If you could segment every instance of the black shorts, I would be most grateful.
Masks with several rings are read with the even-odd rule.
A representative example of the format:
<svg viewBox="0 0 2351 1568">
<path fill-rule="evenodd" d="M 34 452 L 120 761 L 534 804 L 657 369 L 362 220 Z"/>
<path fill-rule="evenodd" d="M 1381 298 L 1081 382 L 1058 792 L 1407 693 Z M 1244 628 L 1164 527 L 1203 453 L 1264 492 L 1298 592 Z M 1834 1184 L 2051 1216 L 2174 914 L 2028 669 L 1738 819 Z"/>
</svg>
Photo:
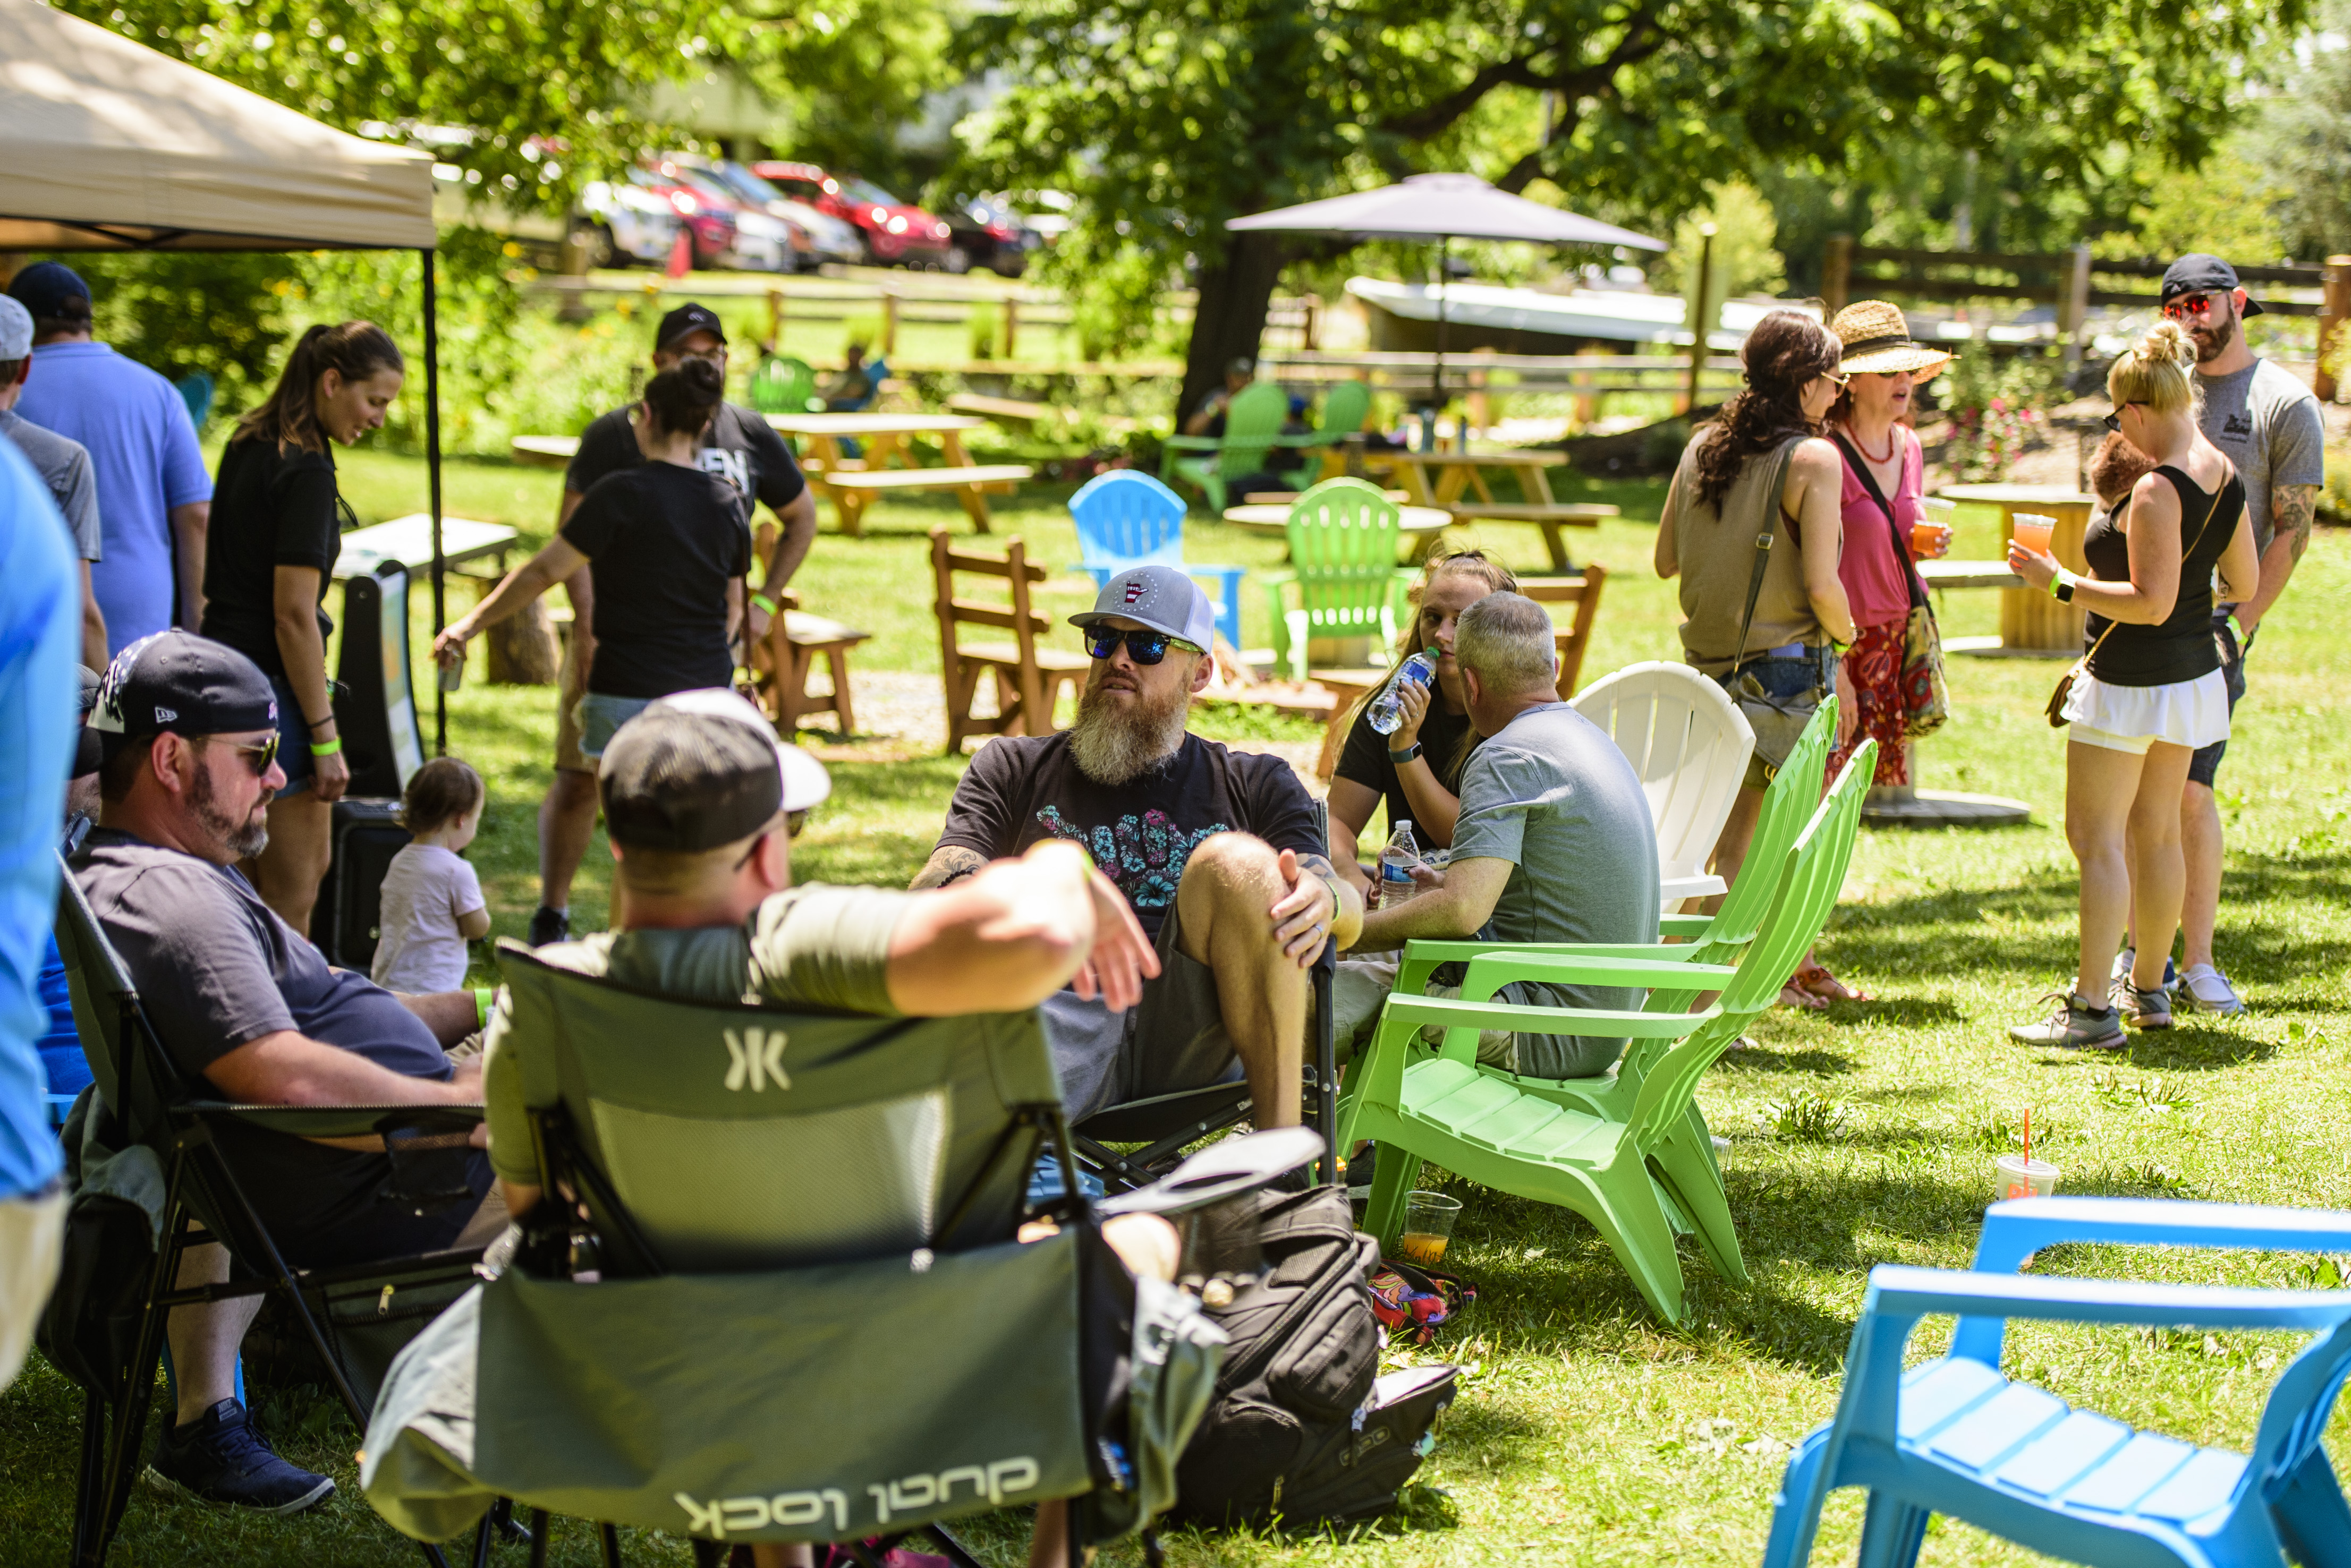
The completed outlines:
<svg viewBox="0 0 2351 1568">
<path fill-rule="evenodd" d="M 2241 650 L 2229 618 L 2229 609 L 2220 609 L 2214 615 L 2214 634 L 2221 649 L 2223 674 L 2231 715 L 2245 693 L 2244 653 Z M 2188 777 L 2190 781 L 2209 789 L 2212 788 L 2218 769 L 2225 755 L 2229 742 L 2225 738 L 2194 751 Z"/>
<path fill-rule="evenodd" d="M 1073 1125 L 1103 1108 L 1224 1081 L 1238 1075 L 1237 1050 L 1224 1026 L 1213 973 L 1179 950 L 1177 907 L 1171 902 L 1155 943 L 1162 972 L 1144 982 L 1138 1006 L 1114 1015 L 1098 999 L 1088 1002 L 1067 988 L 1046 998 L 1040 1009 L 1048 1043 L 1053 1056 L 1066 1113 Z"/>
</svg>

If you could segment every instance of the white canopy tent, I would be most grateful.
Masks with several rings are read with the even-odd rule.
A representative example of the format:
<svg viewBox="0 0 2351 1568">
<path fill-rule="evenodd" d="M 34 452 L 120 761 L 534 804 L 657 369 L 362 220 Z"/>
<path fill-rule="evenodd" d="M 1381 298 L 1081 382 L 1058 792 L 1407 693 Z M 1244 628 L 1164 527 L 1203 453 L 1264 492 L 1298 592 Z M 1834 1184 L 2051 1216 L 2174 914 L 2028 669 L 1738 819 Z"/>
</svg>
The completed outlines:
<svg viewBox="0 0 2351 1568">
<path fill-rule="evenodd" d="M 432 582 L 435 631 L 445 622 L 439 435 L 432 161 L 427 154 L 350 135 L 96 25 L 28 0 L 0 1 L 0 251 L 243 250 L 413 249 L 421 257 L 427 455 L 434 547 Z M 445 751 L 444 697 L 436 716 L 436 744 Z"/>
</svg>

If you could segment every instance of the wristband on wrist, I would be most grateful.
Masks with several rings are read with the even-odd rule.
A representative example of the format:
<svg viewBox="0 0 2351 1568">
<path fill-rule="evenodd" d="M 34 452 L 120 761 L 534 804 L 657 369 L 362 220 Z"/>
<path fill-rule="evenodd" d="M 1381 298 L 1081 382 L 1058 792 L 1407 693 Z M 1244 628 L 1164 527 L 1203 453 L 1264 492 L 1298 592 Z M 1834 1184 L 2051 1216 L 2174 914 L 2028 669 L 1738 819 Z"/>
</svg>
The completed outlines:
<svg viewBox="0 0 2351 1568">
<path fill-rule="evenodd" d="M 343 748 L 342 739 L 340 736 L 326 743 L 310 742 L 308 749 L 314 758 L 325 758 L 340 754 Z"/>
<path fill-rule="evenodd" d="M 778 604 L 773 599 L 762 592 L 754 592 L 749 597 L 749 603 L 773 617 L 778 612 Z"/>
<path fill-rule="evenodd" d="M 2052 580 L 2050 589 L 2053 597 L 2062 601 L 2070 601 L 2075 586 L 2080 580 L 2070 570 L 2060 566 Z"/>
<path fill-rule="evenodd" d="M 472 992 L 476 1004 L 479 1027 L 486 1027 L 494 1001 L 495 992 L 493 988 L 477 988 Z"/>
<path fill-rule="evenodd" d="M 1401 750 L 1389 749 L 1386 756 L 1393 765 L 1399 766 L 1406 765 L 1422 755 L 1423 749 L 1421 743 L 1416 740 L 1410 746 Z"/>
</svg>

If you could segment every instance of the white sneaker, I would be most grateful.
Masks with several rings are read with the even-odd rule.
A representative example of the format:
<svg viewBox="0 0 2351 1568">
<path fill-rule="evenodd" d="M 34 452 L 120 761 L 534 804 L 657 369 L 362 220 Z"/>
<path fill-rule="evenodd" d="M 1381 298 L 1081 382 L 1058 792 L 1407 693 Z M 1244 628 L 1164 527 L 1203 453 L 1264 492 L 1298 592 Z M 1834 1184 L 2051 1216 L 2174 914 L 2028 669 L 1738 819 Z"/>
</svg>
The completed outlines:
<svg viewBox="0 0 2351 1568">
<path fill-rule="evenodd" d="M 2226 976 L 2212 966 L 2200 964 L 2189 967 L 2181 977 L 2179 998 L 2189 1010 L 2228 1016 L 2241 1014 L 2246 1008 Z"/>
</svg>

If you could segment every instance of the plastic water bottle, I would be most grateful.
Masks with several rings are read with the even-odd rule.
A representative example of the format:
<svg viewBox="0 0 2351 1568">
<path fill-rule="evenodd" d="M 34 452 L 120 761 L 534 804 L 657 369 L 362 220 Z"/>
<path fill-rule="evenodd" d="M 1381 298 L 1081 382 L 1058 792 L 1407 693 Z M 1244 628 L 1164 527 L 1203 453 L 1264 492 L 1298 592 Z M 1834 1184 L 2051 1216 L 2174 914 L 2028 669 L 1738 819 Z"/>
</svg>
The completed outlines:
<svg viewBox="0 0 2351 1568">
<path fill-rule="evenodd" d="M 1382 735 L 1393 734 L 1401 723 L 1400 696 L 1403 685 L 1407 682 L 1422 686 L 1429 685 L 1435 672 L 1435 663 L 1426 652 L 1413 653 L 1406 659 L 1395 676 L 1368 706 L 1366 716 L 1372 728 Z"/>
<path fill-rule="evenodd" d="M 1413 897 L 1419 890 L 1412 873 L 1414 869 L 1423 864 L 1409 820 L 1399 820 L 1380 855 L 1380 905 L 1389 907 Z"/>
</svg>

